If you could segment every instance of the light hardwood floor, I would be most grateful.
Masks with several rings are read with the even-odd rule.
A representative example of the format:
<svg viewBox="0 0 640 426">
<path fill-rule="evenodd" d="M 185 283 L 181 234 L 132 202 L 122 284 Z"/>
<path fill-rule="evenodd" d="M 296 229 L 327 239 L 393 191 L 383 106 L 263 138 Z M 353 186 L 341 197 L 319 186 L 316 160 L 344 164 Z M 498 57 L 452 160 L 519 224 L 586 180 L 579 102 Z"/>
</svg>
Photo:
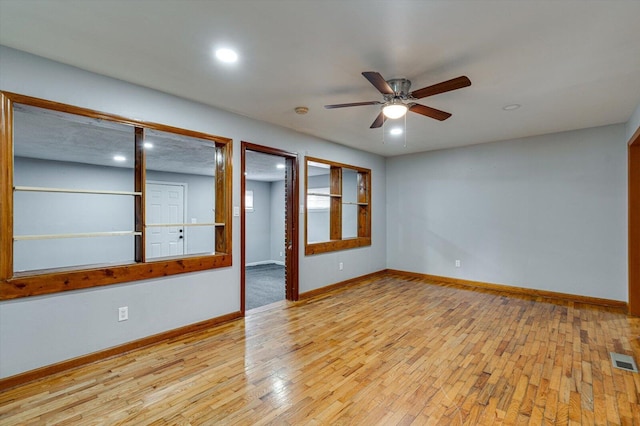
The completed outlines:
<svg viewBox="0 0 640 426">
<path fill-rule="evenodd" d="M 640 424 L 640 375 L 611 367 L 609 351 L 624 353 L 640 360 L 640 319 L 628 317 L 619 310 L 537 298 L 508 296 L 493 292 L 434 285 L 417 278 L 384 275 L 299 303 L 279 302 L 239 320 L 93 364 L 6 391 L 0 397 L 0 425 L 29 424 L 134 425 L 261 424 L 470 424 Z"/>
</svg>

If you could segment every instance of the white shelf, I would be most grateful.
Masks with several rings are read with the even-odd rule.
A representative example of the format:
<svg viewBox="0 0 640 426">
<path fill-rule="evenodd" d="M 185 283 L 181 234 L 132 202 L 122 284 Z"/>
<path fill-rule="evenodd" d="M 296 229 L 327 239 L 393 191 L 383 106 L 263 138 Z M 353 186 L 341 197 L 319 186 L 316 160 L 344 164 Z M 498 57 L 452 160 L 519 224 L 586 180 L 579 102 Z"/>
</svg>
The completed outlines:
<svg viewBox="0 0 640 426">
<path fill-rule="evenodd" d="M 39 187 L 19 186 L 15 186 L 13 191 L 36 192 L 44 192 L 67 193 L 73 193 L 96 194 L 118 195 L 141 196 L 142 192 L 122 191 L 98 190 L 80 189 L 56 188 Z"/>
</svg>

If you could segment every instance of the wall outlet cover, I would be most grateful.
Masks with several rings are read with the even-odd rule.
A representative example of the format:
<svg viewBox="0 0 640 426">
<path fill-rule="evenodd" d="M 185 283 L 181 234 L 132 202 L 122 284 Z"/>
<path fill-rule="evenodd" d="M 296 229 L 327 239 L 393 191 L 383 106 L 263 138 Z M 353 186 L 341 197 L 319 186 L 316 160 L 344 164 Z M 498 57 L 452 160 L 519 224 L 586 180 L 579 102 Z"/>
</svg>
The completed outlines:
<svg viewBox="0 0 640 426">
<path fill-rule="evenodd" d="M 122 307 L 118 308 L 118 320 L 119 322 L 128 320 L 128 307 Z"/>
</svg>

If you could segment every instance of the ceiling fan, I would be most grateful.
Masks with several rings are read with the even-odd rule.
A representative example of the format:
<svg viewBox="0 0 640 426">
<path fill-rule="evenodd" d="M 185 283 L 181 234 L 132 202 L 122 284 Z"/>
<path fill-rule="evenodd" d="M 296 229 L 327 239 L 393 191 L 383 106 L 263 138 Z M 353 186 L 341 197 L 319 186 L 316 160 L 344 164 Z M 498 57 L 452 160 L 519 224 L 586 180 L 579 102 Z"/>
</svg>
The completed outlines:
<svg viewBox="0 0 640 426">
<path fill-rule="evenodd" d="M 402 117 L 409 111 L 442 121 L 450 117 L 450 113 L 413 102 L 415 100 L 470 86 L 471 82 L 468 77 L 462 76 L 410 92 L 411 81 L 405 78 L 385 80 L 379 72 L 368 71 L 361 74 L 384 96 L 384 101 L 371 101 L 341 104 L 325 105 L 326 109 L 371 105 L 382 105 L 382 110 L 369 128 L 380 128 L 387 118 L 393 119 Z"/>
</svg>

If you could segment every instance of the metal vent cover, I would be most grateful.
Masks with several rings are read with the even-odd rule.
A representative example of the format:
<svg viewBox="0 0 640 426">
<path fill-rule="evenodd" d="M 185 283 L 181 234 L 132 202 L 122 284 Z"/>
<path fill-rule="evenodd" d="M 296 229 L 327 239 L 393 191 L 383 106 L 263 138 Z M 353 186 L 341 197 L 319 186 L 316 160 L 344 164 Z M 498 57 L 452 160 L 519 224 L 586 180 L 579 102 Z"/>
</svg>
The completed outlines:
<svg viewBox="0 0 640 426">
<path fill-rule="evenodd" d="M 638 368 L 633 357 L 622 354 L 610 352 L 612 363 L 615 368 L 621 369 L 638 373 Z"/>
</svg>

